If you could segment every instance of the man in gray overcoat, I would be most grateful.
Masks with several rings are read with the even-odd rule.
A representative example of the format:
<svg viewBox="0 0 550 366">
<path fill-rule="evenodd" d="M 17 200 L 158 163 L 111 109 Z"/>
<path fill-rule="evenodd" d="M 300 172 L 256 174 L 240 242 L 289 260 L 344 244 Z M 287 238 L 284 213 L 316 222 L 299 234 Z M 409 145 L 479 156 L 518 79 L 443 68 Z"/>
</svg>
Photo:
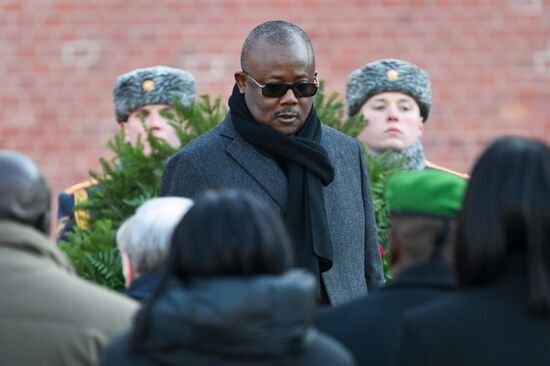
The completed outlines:
<svg viewBox="0 0 550 366">
<path fill-rule="evenodd" d="M 319 302 L 335 305 L 347 302 L 383 285 L 383 274 L 377 240 L 373 208 L 362 148 L 357 141 L 321 123 L 315 112 L 313 100 L 319 85 L 315 68 L 314 50 L 308 35 L 296 25 L 282 21 L 269 21 L 258 26 L 246 37 L 241 54 L 241 70 L 235 73 L 235 85 L 229 101 L 230 111 L 220 126 L 208 132 L 189 144 L 169 160 L 161 181 L 161 195 L 194 197 L 205 189 L 236 188 L 251 192 L 272 205 L 284 218 L 294 244 L 296 264 L 313 272 L 319 278 Z"/>
<path fill-rule="evenodd" d="M 21 154 L 12 151 L 0 150 L 0 291 L 2 298 L 0 302 L 0 365 L 73 365 L 92 366 L 97 364 L 101 353 L 108 343 L 129 327 L 138 307 L 136 302 L 119 294 L 79 278 L 68 259 L 49 238 L 51 201 L 50 190 L 42 174 L 33 162 Z"/>
</svg>

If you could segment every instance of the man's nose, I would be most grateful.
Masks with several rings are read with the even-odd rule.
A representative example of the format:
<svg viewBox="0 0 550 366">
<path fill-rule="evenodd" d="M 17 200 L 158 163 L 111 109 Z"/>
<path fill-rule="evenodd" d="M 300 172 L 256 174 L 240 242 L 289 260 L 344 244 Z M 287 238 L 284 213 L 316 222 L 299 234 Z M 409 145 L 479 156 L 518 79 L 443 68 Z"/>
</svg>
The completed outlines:
<svg viewBox="0 0 550 366">
<path fill-rule="evenodd" d="M 287 90 L 287 91 L 281 98 L 281 103 L 287 105 L 293 105 L 298 104 L 298 99 L 295 95 L 292 89 L 291 88 Z"/>
<path fill-rule="evenodd" d="M 155 111 L 153 111 L 149 116 L 149 127 L 159 127 L 163 124 L 164 120 L 164 119 L 160 114 L 159 112 Z"/>
<path fill-rule="evenodd" d="M 390 121 L 397 122 L 399 119 L 398 113 L 396 109 L 391 107 L 388 110 L 387 116 L 387 120 Z"/>
</svg>

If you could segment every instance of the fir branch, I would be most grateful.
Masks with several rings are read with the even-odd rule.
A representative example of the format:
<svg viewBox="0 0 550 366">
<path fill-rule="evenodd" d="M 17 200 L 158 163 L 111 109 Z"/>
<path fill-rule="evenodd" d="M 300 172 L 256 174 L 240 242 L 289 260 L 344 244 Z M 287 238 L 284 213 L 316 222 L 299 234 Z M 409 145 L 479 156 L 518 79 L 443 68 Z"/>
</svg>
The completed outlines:
<svg viewBox="0 0 550 366">
<path fill-rule="evenodd" d="M 170 123 L 175 129 L 180 141 L 180 148 L 174 148 L 164 141 L 156 139 L 148 128 L 146 138 L 151 148 L 150 154 L 144 155 L 144 146 L 140 138 L 135 146 L 126 143 L 121 130 L 107 142 L 107 146 L 113 153 L 113 159 L 100 158 L 101 171 L 90 171 L 90 176 L 98 182 L 88 190 L 88 200 L 77 205 L 74 210 L 85 210 L 90 213 L 87 228 L 74 227 L 73 232 L 66 233 L 68 240 L 59 244 L 71 260 L 77 272 L 81 277 L 113 289 L 122 290 L 124 286 L 120 256 L 116 247 L 116 232 L 124 220 L 131 216 L 140 205 L 148 199 L 158 196 L 161 177 L 167 159 L 192 140 L 215 126 L 222 121 L 226 111 L 219 98 L 213 104 L 209 97 L 202 97 L 187 109 L 183 108 L 179 100 L 175 100 L 175 113 L 169 113 Z"/>
</svg>

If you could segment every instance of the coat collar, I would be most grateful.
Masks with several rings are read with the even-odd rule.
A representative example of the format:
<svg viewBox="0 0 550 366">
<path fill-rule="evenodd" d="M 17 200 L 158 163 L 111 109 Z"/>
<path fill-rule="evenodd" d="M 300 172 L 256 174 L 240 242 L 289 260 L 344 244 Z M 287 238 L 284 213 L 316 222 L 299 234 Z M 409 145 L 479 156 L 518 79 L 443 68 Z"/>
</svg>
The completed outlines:
<svg viewBox="0 0 550 366">
<path fill-rule="evenodd" d="M 160 278 L 160 272 L 149 272 L 141 275 L 136 278 L 130 285 L 126 291 L 126 295 L 133 298 L 138 301 L 142 302 L 148 299 L 153 292 Z"/>
<path fill-rule="evenodd" d="M 70 273 L 74 272 L 73 268 L 67 257 L 57 248 L 55 243 L 34 228 L 12 221 L 4 220 L 0 220 L 0 248 L 10 248 L 17 251 L 26 252 L 30 255 L 39 256 L 46 259 Z"/>
<path fill-rule="evenodd" d="M 452 270 L 449 265 L 440 260 L 435 261 L 431 261 L 420 264 L 406 270 L 395 278 L 387 287 L 387 289 L 410 287 L 428 287 L 453 289 L 456 287 Z"/>
<path fill-rule="evenodd" d="M 235 130 L 229 113 L 221 124 L 219 132 L 221 136 L 228 138 L 228 142 L 225 147 L 226 151 L 237 163 L 243 170 L 253 178 L 272 199 L 276 202 L 283 212 L 286 212 L 286 200 L 288 180 L 283 172 L 279 167 L 276 162 L 269 157 L 259 152 L 256 147 L 244 140 Z"/>
</svg>

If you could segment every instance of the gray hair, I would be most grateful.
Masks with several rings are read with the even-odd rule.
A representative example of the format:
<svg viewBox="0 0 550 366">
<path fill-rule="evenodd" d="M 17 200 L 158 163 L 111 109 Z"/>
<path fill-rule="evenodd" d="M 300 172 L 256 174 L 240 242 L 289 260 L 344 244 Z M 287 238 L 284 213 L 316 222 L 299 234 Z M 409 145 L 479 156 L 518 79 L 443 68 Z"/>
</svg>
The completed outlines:
<svg viewBox="0 0 550 366">
<path fill-rule="evenodd" d="M 193 205 L 193 201 L 187 198 L 175 197 L 161 197 L 151 199 L 145 202 L 137 209 L 136 213 L 125 221 L 118 230 L 116 238 L 117 246 L 121 252 L 126 253 L 129 258 L 134 271 L 139 274 L 158 270 L 162 265 L 170 246 L 171 236 L 176 225 Z"/>
<path fill-rule="evenodd" d="M 286 46 L 295 43 L 297 39 L 302 40 L 306 46 L 310 49 L 313 56 L 313 48 L 311 40 L 305 31 L 296 25 L 282 20 L 278 20 L 274 21 L 269 21 L 256 26 L 248 35 L 244 42 L 241 52 L 241 58 L 240 60 L 242 69 L 247 69 L 247 62 L 252 49 L 257 40 L 264 40 L 273 45 L 282 45 Z"/>
</svg>

